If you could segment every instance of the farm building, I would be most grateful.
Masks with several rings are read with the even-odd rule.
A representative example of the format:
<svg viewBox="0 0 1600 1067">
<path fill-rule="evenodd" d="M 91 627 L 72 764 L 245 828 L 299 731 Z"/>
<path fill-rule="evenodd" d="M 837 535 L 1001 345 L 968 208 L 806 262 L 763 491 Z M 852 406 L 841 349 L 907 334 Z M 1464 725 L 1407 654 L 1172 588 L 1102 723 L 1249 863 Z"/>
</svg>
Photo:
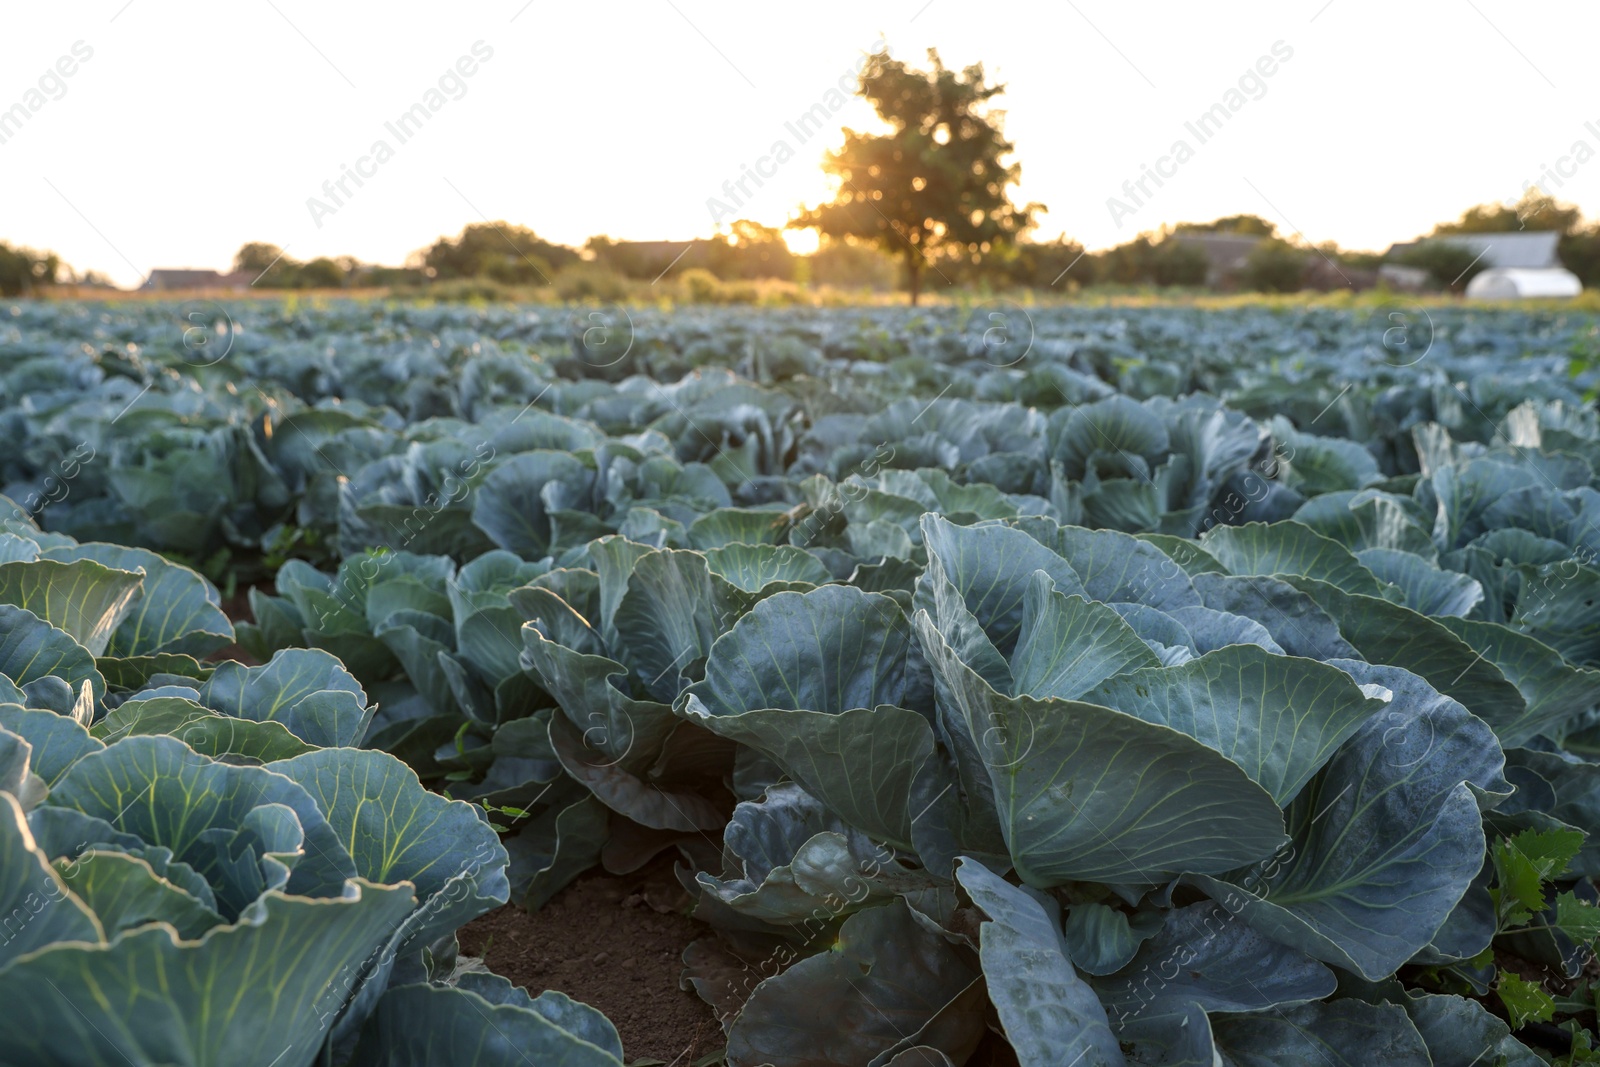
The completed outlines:
<svg viewBox="0 0 1600 1067">
<path fill-rule="evenodd" d="M 1454 234 L 1395 244 L 1386 252 L 1386 259 L 1393 260 L 1424 244 L 1447 244 L 1470 250 L 1478 255 L 1476 262 L 1486 268 L 1469 282 L 1466 292 L 1469 297 L 1508 299 L 1524 297 L 1572 297 L 1581 292 L 1582 285 L 1578 278 L 1562 266 L 1557 253 L 1561 234 L 1553 230 Z M 1382 274 L 1392 282 L 1398 281 L 1400 272 L 1416 273 L 1416 268 L 1403 267 L 1391 262 L 1383 265 Z"/>
<path fill-rule="evenodd" d="M 1561 264 L 1557 255 L 1560 234 L 1554 231 L 1478 233 L 1441 236 L 1431 240 L 1468 249 L 1481 254 L 1480 261 L 1489 268 L 1528 270 L 1561 269 Z"/>
<path fill-rule="evenodd" d="M 1262 236 L 1247 234 L 1208 233 L 1178 232 L 1174 234 L 1172 239 L 1183 244 L 1199 248 L 1205 255 L 1208 263 L 1205 285 L 1210 288 L 1222 288 L 1228 285 L 1239 271 L 1243 268 L 1250 253 L 1262 240 Z"/>
<path fill-rule="evenodd" d="M 233 272 L 225 274 L 212 269 L 172 268 L 157 268 L 152 270 L 141 288 L 151 291 L 204 290 L 226 289 L 239 290 L 248 288 L 254 278 L 250 272 Z"/>
</svg>

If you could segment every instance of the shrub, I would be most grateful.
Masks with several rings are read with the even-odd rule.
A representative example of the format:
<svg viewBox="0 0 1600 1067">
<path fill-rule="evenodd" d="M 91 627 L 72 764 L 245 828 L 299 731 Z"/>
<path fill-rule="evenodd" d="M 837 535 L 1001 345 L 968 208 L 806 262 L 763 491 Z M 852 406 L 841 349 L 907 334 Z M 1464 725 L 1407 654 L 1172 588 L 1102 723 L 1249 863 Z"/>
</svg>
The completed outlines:
<svg viewBox="0 0 1600 1067">
<path fill-rule="evenodd" d="M 630 287 L 628 281 L 612 271 L 594 264 L 582 263 L 569 266 L 557 272 L 552 280 L 555 291 L 563 300 L 578 301 L 618 301 L 628 298 Z"/>
<path fill-rule="evenodd" d="M 1461 291 L 1477 273 L 1487 266 L 1480 254 L 1465 246 L 1443 241 L 1426 241 L 1402 253 L 1398 258 L 1401 264 L 1426 270 L 1440 287 Z"/>
<path fill-rule="evenodd" d="M 770 282 L 759 287 L 759 304 L 764 307 L 788 307 L 809 305 L 811 301 L 807 293 L 793 283 L 779 282 Z"/>
<path fill-rule="evenodd" d="M 1205 283 L 1209 269 L 1209 261 L 1203 249 L 1191 243 L 1167 239 L 1157 247 L 1151 261 L 1151 277 L 1156 284 L 1164 286 L 1199 286 Z"/>
<path fill-rule="evenodd" d="M 727 291 L 719 279 L 709 271 L 701 268 L 691 268 L 683 273 L 679 279 L 679 288 L 687 301 L 695 303 L 723 303 L 727 298 Z"/>
<path fill-rule="evenodd" d="M 299 288 L 343 288 L 346 277 L 344 270 L 330 258 L 320 257 L 308 262 L 299 267 L 297 282 Z"/>
<path fill-rule="evenodd" d="M 451 303 L 484 302 L 509 302 L 516 299 L 517 293 L 512 289 L 488 279 L 453 279 L 446 281 L 418 284 L 405 284 L 391 287 L 389 295 L 402 299 L 420 299 Z"/>
</svg>

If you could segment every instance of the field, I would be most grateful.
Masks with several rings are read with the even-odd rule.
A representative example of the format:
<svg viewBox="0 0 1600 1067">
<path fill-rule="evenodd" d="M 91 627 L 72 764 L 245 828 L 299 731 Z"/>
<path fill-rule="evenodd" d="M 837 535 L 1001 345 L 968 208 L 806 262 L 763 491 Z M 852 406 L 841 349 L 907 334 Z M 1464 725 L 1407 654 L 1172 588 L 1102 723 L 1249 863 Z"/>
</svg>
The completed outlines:
<svg viewBox="0 0 1600 1067">
<path fill-rule="evenodd" d="M 709 1066 L 1537 1065 L 1592 1062 L 1596 1023 L 1600 796 L 1600 318 L 1589 312 L 1384 304 L 741 309 L 204 301 L 0 304 L 0 1064 Z"/>
</svg>

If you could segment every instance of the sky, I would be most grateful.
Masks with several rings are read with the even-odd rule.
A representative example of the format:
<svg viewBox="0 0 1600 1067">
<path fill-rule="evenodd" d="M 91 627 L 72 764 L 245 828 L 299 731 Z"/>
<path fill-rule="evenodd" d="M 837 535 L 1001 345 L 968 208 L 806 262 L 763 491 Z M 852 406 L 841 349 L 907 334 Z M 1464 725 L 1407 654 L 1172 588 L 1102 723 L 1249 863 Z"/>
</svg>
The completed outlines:
<svg viewBox="0 0 1600 1067">
<path fill-rule="evenodd" d="M 564 3 L 536 0 L 340 5 L 299 0 L 86 0 L 80 3 L 14 5 L 0 49 L 0 241 L 57 251 L 68 263 L 134 286 L 152 267 L 227 267 L 242 242 L 271 241 L 299 260 L 343 254 L 389 264 L 470 222 L 505 219 L 574 246 L 597 233 L 638 240 L 706 237 L 737 216 L 775 226 L 831 192 L 819 161 L 845 128 L 874 128 L 870 106 L 838 93 L 868 50 L 918 62 L 935 46 L 949 67 L 978 62 L 1007 89 L 999 101 L 1023 171 L 1014 197 L 1048 206 L 1037 233 L 1104 248 L 1166 223 L 1248 212 L 1273 220 L 1284 234 L 1378 250 L 1481 202 L 1513 201 L 1530 181 L 1600 217 L 1600 69 L 1593 60 L 1600 6 L 1503 0 L 1286 0 L 1211 4 L 893 0 L 798 4 L 676 0 Z M 796 119 L 820 105 L 826 126 L 803 131 Z"/>
</svg>

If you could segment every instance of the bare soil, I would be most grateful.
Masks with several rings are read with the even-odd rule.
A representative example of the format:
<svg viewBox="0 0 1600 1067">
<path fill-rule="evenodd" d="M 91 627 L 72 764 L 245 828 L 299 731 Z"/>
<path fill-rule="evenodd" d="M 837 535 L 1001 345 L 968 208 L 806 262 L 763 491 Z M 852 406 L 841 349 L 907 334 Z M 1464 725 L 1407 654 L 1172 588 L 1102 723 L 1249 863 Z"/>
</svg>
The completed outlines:
<svg viewBox="0 0 1600 1067">
<path fill-rule="evenodd" d="M 631 874 L 619 877 L 596 868 L 555 896 L 544 908 L 531 914 L 509 904 L 468 924 L 458 933 L 463 953 L 484 958 L 489 968 L 536 995 L 547 989 L 559 990 L 602 1011 L 618 1027 L 627 1063 L 648 1058 L 683 1067 L 722 1047 L 724 1037 L 710 1007 L 693 993 L 679 988 L 683 948 L 708 930 L 682 913 L 690 900 L 673 877 L 671 857 L 664 857 Z"/>
</svg>

